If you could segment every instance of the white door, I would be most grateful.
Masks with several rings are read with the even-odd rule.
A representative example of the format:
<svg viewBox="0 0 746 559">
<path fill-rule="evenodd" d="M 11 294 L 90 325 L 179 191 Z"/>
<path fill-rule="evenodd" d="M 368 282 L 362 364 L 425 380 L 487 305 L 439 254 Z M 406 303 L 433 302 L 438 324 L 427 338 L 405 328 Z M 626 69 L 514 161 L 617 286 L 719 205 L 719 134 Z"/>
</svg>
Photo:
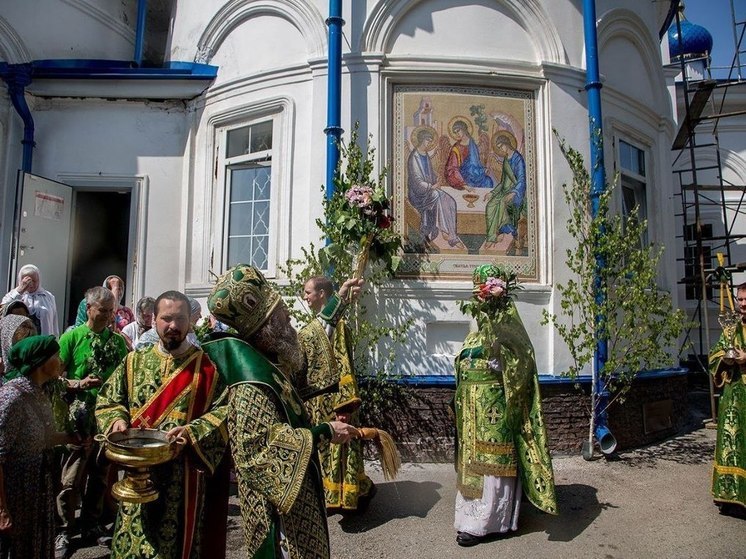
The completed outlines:
<svg viewBox="0 0 746 559">
<path fill-rule="evenodd" d="M 64 329 L 64 321 L 66 305 L 68 269 L 68 252 L 71 224 L 72 190 L 70 186 L 41 177 L 22 172 L 20 179 L 21 205 L 17 231 L 15 232 L 14 257 L 12 267 L 13 288 L 16 284 L 16 273 L 23 265 L 30 264 L 36 265 L 40 269 L 42 286 L 55 296 L 61 333 Z"/>
</svg>

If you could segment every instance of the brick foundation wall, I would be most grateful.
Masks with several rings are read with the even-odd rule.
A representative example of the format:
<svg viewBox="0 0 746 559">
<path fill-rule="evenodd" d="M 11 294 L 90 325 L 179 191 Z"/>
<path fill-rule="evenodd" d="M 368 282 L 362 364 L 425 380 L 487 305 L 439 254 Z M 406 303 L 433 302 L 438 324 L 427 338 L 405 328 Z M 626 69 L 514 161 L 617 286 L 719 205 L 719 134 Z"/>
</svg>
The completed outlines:
<svg viewBox="0 0 746 559">
<path fill-rule="evenodd" d="M 448 462 L 454 459 L 455 426 L 450 404 L 456 389 L 449 386 L 407 387 L 388 399 L 386 409 L 369 411 L 363 423 L 381 428 L 389 432 L 397 442 L 404 461 L 421 462 Z M 662 439 L 679 431 L 686 424 L 688 411 L 687 396 L 687 379 L 685 375 L 637 379 L 622 405 L 613 403 L 609 411 L 609 428 L 618 441 L 618 450 L 640 446 Z M 543 412 L 551 451 L 555 454 L 578 454 L 588 435 L 590 404 L 590 385 L 586 383 L 577 388 L 571 383 L 541 384 Z M 645 434 L 643 418 L 643 405 L 662 400 L 672 400 L 671 428 Z"/>
</svg>

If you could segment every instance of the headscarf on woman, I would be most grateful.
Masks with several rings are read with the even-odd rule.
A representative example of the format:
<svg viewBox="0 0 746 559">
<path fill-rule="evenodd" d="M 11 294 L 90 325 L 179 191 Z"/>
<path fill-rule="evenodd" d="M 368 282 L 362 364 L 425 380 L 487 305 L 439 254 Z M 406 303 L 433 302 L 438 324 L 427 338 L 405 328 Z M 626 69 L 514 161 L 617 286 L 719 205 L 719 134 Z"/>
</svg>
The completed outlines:
<svg viewBox="0 0 746 559">
<path fill-rule="evenodd" d="M 119 333 L 126 325 L 136 321 L 135 316 L 132 310 L 126 306 L 122 305 L 121 303 L 124 298 L 125 284 L 121 277 L 114 275 L 109 275 L 104 281 L 102 285 L 114 292 L 112 288 L 112 282 L 117 279 L 121 285 L 121 291 L 118 299 L 116 302 L 118 306 L 114 318 L 114 330 Z"/>
<path fill-rule="evenodd" d="M 15 300 L 3 305 L 0 311 L 0 318 L 14 314 L 29 317 L 30 313 L 28 308 L 24 302 L 20 300 Z"/>
<path fill-rule="evenodd" d="M 36 275 L 38 279 L 38 283 L 36 289 L 32 292 L 27 291 L 20 293 L 16 287 L 6 294 L 1 301 L 3 305 L 16 300 L 21 300 L 28 308 L 32 319 L 36 324 L 41 334 L 59 336 L 59 328 L 56 301 L 54 295 L 42 287 L 42 280 L 39 268 L 30 264 L 26 264 L 19 270 L 17 279 L 19 286 L 25 276 Z"/>
<path fill-rule="evenodd" d="M 25 327 L 28 333 L 24 337 L 37 334 L 36 329 L 31 320 L 27 317 L 16 315 L 9 315 L 0 319 L 0 356 L 4 369 L 3 374 L 0 378 L 0 384 L 17 376 L 17 372 L 9 361 L 9 352 L 14 343 L 17 343 L 21 338 L 17 335 Z"/>
<path fill-rule="evenodd" d="M 28 376 L 33 371 L 42 365 L 53 356 L 61 350 L 54 336 L 42 336 L 38 335 L 28 337 L 18 342 L 10 348 L 8 356 L 9 362 L 16 369 L 24 376 Z"/>
</svg>

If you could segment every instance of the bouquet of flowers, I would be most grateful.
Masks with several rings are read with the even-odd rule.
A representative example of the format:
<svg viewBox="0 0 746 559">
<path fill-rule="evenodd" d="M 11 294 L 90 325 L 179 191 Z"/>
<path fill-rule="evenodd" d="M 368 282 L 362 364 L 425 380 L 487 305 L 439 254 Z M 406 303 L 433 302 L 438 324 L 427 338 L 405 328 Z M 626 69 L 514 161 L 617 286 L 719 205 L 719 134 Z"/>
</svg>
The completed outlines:
<svg viewBox="0 0 746 559">
<path fill-rule="evenodd" d="M 324 266 L 338 266 L 349 261 L 351 251 L 355 258 L 353 277 L 361 278 L 369 259 L 383 263 L 389 272 L 393 272 L 400 262 L 401 237 L 391 228 L 394 220 L 390 213 L 390 202 L 383 185 L 386 175 L 385 169 L 377 178 L 373 177 L 373 149 L 367 146 L 365 152 L 358 146 L 357 125 L 352 132 L 349 144 L 340 146 L 341 154 L 347 163 L 343 171 L 341 163 L 335 178 L 335 191 L 332 197 L 324 202 L 326 220 L 317 222 L 331 243 L 319 252 Z"/>
<path fill-rule="evenodd" d="M 472 292 L 472 298 L 459 304 L 462 311 L 477 319 L 484 314 L 490 316 L 506 309 L 515 291 L 522 288 L 518 283 L 516 274 L 497 265 L 490 264 L 480 266 L 474 271 L 473 280 L 474 286 Z"/>
</svg>

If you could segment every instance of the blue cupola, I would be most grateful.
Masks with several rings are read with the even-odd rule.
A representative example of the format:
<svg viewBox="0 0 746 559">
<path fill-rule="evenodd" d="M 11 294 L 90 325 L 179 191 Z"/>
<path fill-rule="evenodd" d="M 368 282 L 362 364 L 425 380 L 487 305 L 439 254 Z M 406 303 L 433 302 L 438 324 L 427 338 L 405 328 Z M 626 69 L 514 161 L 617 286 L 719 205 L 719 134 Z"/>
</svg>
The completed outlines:
<svg viewBox="0 0 746 559">
<path fill-rule="evenodd" d="M 669 53 L 672 61 L 679 59 L 682 55 L 685 59 L 705 56 L 711 52 L 713 44 L 713 40 L 712 36 L 707 29 L 699 25 L 689 22 L 684 15 L 684 6 L 682 2 L 680 6 L 679 12 L 681 35 L 681 42 L 679 39 L 679 32 L 675 19 L 668 30 L 668 35 Z"/>
</svg>

